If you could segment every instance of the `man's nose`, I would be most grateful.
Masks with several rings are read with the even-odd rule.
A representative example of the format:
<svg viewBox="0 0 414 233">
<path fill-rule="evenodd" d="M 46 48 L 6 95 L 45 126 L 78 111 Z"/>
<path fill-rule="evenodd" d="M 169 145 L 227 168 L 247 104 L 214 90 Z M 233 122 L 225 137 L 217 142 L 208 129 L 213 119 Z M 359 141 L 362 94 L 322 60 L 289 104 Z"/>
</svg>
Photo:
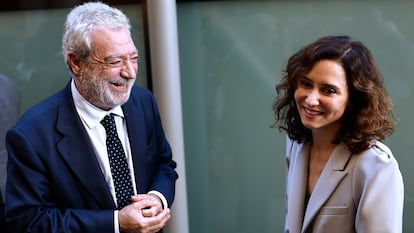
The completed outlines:
<svg viewBox="0 0 414 233">
<path fill-rule="evenodd" d="M 128 59 L 124 60 L 124 66 L 123 66 L 121 71 L 121 75 L 126 78 L 136 78 L 137 73 L 138 69 L 138 64 L 136 62 L 129 60 L 131 59 Z"/>
</svg>

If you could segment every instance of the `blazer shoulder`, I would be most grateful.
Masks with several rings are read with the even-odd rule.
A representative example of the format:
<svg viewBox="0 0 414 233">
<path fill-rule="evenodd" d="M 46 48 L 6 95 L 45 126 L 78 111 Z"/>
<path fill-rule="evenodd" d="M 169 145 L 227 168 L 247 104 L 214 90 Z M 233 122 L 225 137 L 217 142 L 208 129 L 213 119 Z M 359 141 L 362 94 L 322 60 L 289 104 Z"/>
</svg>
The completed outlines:
<svg viewBox="0 0 414 233">
<path fill-rule="evenodd" d="M 395 161 L 395 158 L 389 147 L 382 143 L 383 142 L 375 141 L 370 148 L 360 153 L 361 158 L 359 158 L 363 161 L 368 160 L 376 160 L 378 164 L 379 163 L 389 163 Z"/>
<path fill-rule="evenodd" d="M 131 96 L 133 99 L 136 98 L 153 98 L 153 93 L 149 90 L 145 88 L 135 85 L 134 85 L 131 91 Z"/>
<path fill-rule="evenodd" d="M 44 127 L 46 122 L 49 122 L 57 119 L 58 112 L 58 108 L 65 106 L 69 107 L 73 105 L 73 102 L 71 98 L 70 90 L 68 88 L 64 88 L 31 107 L 25 112 L 22 115 L 14 127 L 25 129 L 29 129 L 33 127 L 37 127 L 41 126 Z"/>
<path fill-rule="evenodd" d="M 355 169 L 357 176 L 361 177 L 365 177 L 365 179 L 371 179 L 377 176 L 378 172 L 384 173 L 384 172 L 389 174 L 392 176 L 400 176 L 401 172 L 399 170 L 399 166 L 397 161 L 393 155 L 390 149 L 384 144 L 378 141 L 373 143 L 371 147 L 361 153 L 353 156 L 356 158 Z"/>
<path fill-rule="evenodd" d="M 157 109 L 155 97 L 151 91 L 145 88 L 134 85 L 131 91 L 130 97 L 126 104 L 123 106 L 126 108 L 132 107 L 134 106 L 143 109 Z"/>
</svg>

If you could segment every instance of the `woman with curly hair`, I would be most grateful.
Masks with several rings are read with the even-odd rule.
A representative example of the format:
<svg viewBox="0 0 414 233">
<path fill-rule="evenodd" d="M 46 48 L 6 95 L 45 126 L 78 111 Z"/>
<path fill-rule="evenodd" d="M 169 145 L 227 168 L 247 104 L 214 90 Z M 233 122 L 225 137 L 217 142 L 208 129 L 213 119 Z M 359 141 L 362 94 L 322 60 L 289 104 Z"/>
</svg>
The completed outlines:
<svg viewBox="0 0 414 233">
<path fill-rule="evenodd" d="M 363 44 L 347 36 L 327 36 L 319 39 L 304 47 L 290 57 L 280 83 L 275 86 L 277 95 L 273 107 L 275 119 L 274 127 L 287 132 L 286 159 L 287 163 L 286 198 L 286 212 L 285 232 L 294 233 L 330 233 L 377 232 L 398 233 L 402 232 L 404 189 L 401 173 L 397 162 L 389 148 L 381 142 L 394 131 L 394 123 L 392 111 L 393 106 L 384 86 L 382 78 L 371 53 Z"/>
</svg>

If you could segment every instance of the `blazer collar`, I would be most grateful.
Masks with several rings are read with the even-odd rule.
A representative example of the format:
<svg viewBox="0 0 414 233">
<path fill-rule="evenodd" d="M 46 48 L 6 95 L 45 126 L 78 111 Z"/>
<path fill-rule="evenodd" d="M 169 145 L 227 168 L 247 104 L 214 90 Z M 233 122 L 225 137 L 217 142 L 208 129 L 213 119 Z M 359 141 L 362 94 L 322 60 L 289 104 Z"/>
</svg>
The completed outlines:
<svg viewBox="0 0 414 233">
<path fill-rule="evenodd" d="M 316 214 L 327 200 L 332 194 L 336 188 L 343 178 L 347 175 L 347 171 L 344 170 L 352 154 L 344 143 L 341 143 L 336 146 L 322 172 L 321 176 L 320 176 L 311 196 L 306 209 L 302 230 L 303 233 L 312 221 Z"/>
<path fill-rule="evenodd" d="M 290 150 L 290 159 L 294 161 L 289 161 L 289 166 L 287 188 L 288 197 L 287 204 L 287 213 L 288 217 L 287 219 L 289 226 L 289 232 L 296 233 L 301 232 L 301 228 L 303 223 L 304 212 L 305 208 L 304 204 L 306 192 L 307 178 L 308 171 L 309 149 L 309 143 L 301 144 L 296 144 L 294 151 Z"/>
</svg>

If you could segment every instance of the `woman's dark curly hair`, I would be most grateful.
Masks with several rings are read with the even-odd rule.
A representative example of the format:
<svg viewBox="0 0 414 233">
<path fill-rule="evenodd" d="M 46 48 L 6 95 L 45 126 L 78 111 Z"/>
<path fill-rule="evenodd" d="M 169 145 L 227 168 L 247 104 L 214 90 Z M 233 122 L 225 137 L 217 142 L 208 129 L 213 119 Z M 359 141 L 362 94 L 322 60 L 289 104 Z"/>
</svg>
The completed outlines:
<svg viewBox="0 0 414 233">
<path fill-rule="evenodd" d="M 281 80 L 276 86 L 276 97 L 273 106 L 273 111 L 275 119 L 273 127 L 285 130 L 290 138 L 301 143 L 311 141 L 312 139 L 311 131 L 302 124 L 294 98 L 294 93 L 297 86 L 298 79 L 304 76 L 310 72 L 315 63 L 321 60 L 332 60 L 340 63 L 345 70 L 349 94 L 349 99 L 347 108 L 344 114 L 344 123 L 333 143 L 337 144 L 341 142 L 345 143 L 353 153 L 361 152 L 369 148 L 373 140 L 381 141 L 393 133 L 395 125 L 393 114 L 393 107 L 392 102 L 385 89 L 381 75 L 370 51 L 360 42 L 354 40 L 347 36 L 327 36 L 319 39 L 303 48 L 291 56 L 289 59 Z"/>
</svg>

